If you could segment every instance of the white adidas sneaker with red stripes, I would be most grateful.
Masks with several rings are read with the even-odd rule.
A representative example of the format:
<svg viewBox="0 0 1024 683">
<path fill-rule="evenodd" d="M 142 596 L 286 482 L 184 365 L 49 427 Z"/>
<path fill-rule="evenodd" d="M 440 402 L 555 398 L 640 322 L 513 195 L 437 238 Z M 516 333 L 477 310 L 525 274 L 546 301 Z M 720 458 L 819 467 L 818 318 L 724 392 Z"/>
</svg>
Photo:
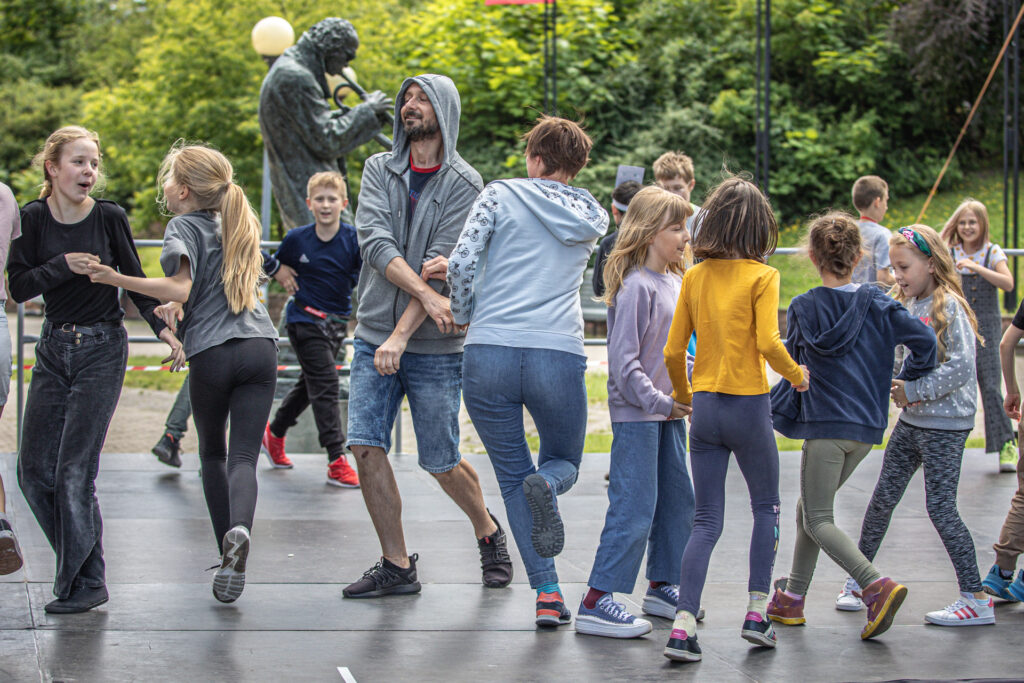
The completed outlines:
<svg viewBox="0 0 1024 683">
<path fill-rule="evenodd" d="M 968 594 L 962 593 L 960 598 L 942 610 L 930 612 L 925 616 L 927 622 L 942 626 L 967 626 L 995 624 L 995 618 L 993 600 L 989 597 L 981 601 Z"/>
</svg>

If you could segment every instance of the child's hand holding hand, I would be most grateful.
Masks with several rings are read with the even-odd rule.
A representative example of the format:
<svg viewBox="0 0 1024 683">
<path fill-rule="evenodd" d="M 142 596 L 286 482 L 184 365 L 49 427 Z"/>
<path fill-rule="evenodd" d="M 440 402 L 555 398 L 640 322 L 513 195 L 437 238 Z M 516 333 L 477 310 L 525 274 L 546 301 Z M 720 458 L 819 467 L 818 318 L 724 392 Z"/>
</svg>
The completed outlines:
<svg viewBox="0 0 1024 683">
<path fill-rule="evenodd" d="M 674 400 L 670 419 L 681 419 L 692 414 L 692 407 Z"/>
<path fill-rule="evenodd" d="M 1004 410 L 1007 416 L 1012 419 L 1020 421 L 1022 416 L 1021 409 L 1021 397 L 1019 392 L 1007 393 L 1004 399 Z"/>
<path fill-rule="evenodd" d="M 798 392 L 802 392 L 807 391 L 809 387 L 809 383 L 810 375 L 809 370 L 806 365 L 800 365 L 803 375 L 803 381 L 800 385 L 792 384 L 792 387 Z"/>
<path fill-rule="evenodd" d="M 894 379 L 892 381 L 890 393 L 892 399 L 897 407 L 904 408 L 910 404 L 905 391 L 905 380 Z"/>
<path fill-rule="evenodd" d="M 91 262 L 87 265 L 87 273 L 92 283 L 113 284 L 118 273 L 110 267 L 102 264 L 97 261 Z"/>
</svg>

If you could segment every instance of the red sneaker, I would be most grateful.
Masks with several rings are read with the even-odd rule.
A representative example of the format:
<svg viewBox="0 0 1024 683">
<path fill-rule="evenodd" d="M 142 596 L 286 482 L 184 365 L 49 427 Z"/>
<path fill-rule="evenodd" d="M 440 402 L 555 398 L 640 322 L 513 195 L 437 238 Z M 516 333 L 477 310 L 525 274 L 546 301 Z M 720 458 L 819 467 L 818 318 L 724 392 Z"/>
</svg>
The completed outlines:
<svg viewBox="0 0 1024 683">
<path fill-rule="evenodd" d="M 357 473 L 348 463 L 344 455 L 328 464 L 327 477 L 327 483 L 330 485 L 347 488 L 359 488 L 360 485 Z"/>
<path fill-rule="evenodd" d="M 268 423 L 264 433 L 261 445 L 261 451 L 267 455 L 271 462 L 273 467 L 279 469 L 288 469 L 293 468 L 293 463 L 287 456 L 285 452 L 285 437 L 277 437 L 272 434 Z"/>
</svg>

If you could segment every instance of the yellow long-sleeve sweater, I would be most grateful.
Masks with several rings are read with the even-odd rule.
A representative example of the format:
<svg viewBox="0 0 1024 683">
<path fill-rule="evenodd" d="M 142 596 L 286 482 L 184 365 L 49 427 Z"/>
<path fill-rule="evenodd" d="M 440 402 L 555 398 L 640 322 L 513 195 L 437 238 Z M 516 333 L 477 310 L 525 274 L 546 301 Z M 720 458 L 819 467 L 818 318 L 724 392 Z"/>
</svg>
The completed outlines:
<svg viewBox="0 0 1024 683">
<path fill-rule="evenodd" d="M 803 383 L 803 373 L 781 342 L 778 326 L 779 286 L 780 276 L 777 270 L 758 261 L 745 259 L 707 259 L 689 269 L 685 275 L 664 352 L 666 365 L 674 388 L 673 398 L 681 403 L 691 404 L 693 391 L 703 391 L 739 395 L 757 395 L 769 392 L 765 362 L 789 381 L 798 384 Z M 686 349 L 693 330 L 697 335 L 697 351 L 692 376 L 692 388 L 687 378 Z"/>
</svg>

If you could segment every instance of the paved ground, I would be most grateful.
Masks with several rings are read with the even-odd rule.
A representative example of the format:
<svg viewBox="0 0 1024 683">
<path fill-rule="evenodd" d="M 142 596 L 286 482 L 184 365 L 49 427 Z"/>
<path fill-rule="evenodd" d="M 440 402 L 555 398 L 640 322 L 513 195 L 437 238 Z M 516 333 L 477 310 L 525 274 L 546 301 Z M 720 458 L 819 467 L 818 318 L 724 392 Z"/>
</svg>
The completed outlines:
<svg viewBox="0 0 1024 683">
<path fill-rule="evenodd" d="M 807 627 L 781 627 L 778 650 L 753 649 L 738 636 L 745 603 L 746 555 L 750 522 L 743 482 L 733 467 L 728 484 L 727 526 L 712 565 L 703 601 L 709 615 L 698 631 L 706 657 L 700 664 L 673 665 L 660 655 L 671 623 L 657 618 L 655 632 L 639 640 L 619 641 L 576 635 L 571 627 L 540 632 L 533 625 L 533 598 L 515 550 L 516 580 L 510 589 L 490 590 L 480 585 L 477 553 L 468 523 L 429 476 L 418 470 L 412 455 L 395 458 L 410 550 L 420 554 L 421 595 L 365 601 L 343 600 L 340 590 L 376 560 L 379 550 L 359 492 L 325 486 L 321 456 L 297 456 L 293 471 L 259 470 L 260 496 L 246 591 L 235 605 L 220 605 L 211 596 L 210 583 L 216 553 L 192 454 L 180 472 L 167 470 L 148 454 L 104 454 L 97 489 L 104 515 L 110 603 L 88 614 L 56 617 L 44 614 L 53 576 L 53 555 L 18 492 L 13 475 L 14 455 L 0 454 L 0 467 L 10 497 L 8 507 L 28 559 L 25 570 L 0 580 L 0 680 L 120 681 L 295 680 L 338 681 L 445 680 L 741 680 L 834 681 L 918 678 L 1007 678 L 1024 674 L 1024 605 L 1000 605 L 995 626 L 955 629 L 925 626 L 922 614 L 950 603 L 957 594 L 952 568 L 925 513 L 921 475 L 914 479 L 878 558 L 880 568 L 908 585 L 911 592 L 893 627 L 882 639 L 865 643 L 858 636 L 864 615 L 834 611 L 832 600 L 845 575 L 829 561 L 822 559 L 809 598 Z M 605 512 L 607 455 L 587 455 L 576 487 L 562 499 L 568 542 L 557 563 L 568 602 L 574 609 L 583 592 Z M 1014 477 L 995 474 L 989 459 L 968 454 L 960 489 L 960 507 L 976 541 L 983 571 L 992 563 L 991 545 L 1005 515 Z M 881 462 L 877 454 L 868 459 L 841 494 L 837 520 L 855 534 Z M 776 574 L 785 574 L 790 561 L 798 454 L 782 456 L 783 535 Z M 485 456 L 474 455 L 491 508 L 504 519 L 495 481 Z M 642 590 L 626 598 L 638 612 Z"/>
</svg>

